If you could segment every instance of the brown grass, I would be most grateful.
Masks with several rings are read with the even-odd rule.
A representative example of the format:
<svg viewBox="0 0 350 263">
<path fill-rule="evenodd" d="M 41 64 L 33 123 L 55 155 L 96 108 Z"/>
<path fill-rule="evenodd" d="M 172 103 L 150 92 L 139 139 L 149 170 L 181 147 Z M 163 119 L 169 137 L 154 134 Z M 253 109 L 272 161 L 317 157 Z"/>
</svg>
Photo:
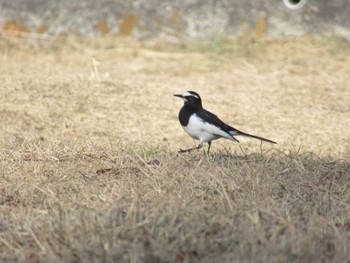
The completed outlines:
<svg viewBox="0 0 350 263">
<path fill-rule="evenodd" d="M 141 43 L 128 39 L 74 40 L 12 39 L 4 36 L 0 41 L 0 118 L 1 122 L 0 135 L 0 261 L 5 262 L 350 262 L 350 121 L 350 87 L 350 48 L 343 40 L 323 37 L 268 40 L 213 38 L 201 42 Z M 182 130 L 177 120 L 177 114 L 182 102 L 171 95 L 186 90 L 195 90 L 201 94 L 206 108 L 213 111 L 236 128 L 277 141 L 275 148 L 255 140 L 242 139 L 240 145 L 224 140 L 213 142 L 211 155 L 207 157 L 201 152 L 179 155 L 176 150 L 192 146 L 193 142 Z"/>
</svg>

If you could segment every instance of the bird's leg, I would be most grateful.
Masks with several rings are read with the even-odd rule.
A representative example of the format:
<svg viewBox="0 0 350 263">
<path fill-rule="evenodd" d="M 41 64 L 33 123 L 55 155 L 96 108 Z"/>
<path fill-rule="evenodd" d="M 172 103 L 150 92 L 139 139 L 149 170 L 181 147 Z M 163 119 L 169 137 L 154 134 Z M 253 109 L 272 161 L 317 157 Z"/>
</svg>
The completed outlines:
<svg viewBox="0 0 350 263">
<path fill-rule="evenodd" d="M 207 155 L 209 155 L 209 153 L 211 145 L 211 141 L 208 142 L 209 147 L 208 145 Z"/>
<path fill-rule="evenodd" d="M 193 150 L 197 150 L 202 148 L 203 146 L 202 142 L 201 144 L 200 142 L 198 146 L 193 148 L 187 149 L 184 150 L 180 149 L 179 153 L 191 152 Z"/>
</svg>

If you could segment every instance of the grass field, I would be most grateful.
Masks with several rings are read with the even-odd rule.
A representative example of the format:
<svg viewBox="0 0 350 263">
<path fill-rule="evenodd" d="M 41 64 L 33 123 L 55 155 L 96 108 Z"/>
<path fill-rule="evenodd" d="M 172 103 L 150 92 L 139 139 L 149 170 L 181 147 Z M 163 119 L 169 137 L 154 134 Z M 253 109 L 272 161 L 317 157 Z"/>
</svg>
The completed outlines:
<svg viewBox="0 0 350 263">
<path fill-rule="evenodd" d="M 350 45 L 347 41 L 329 37 L 272 39 L 234 38 L 214 38 L 195 42 L 137 41 L 122 38 L 88 39 L 19 39 L 1 36 L 0 45 L 0 262 L 282 262 L 350 262 Z M 177 154 L 178 149 L 192 147 L 195 143 L 185 134 L 176 118 L 183 101 L 171 95 L 191 89 L 201 94 L 205 107 L 233 126 L 243 131 L 278 141 L 276 146 L 243 137 L 240 144 L 225 140 L 213 141 L 210 157 L 200 151 L 189 154 Z"/>
</svg>

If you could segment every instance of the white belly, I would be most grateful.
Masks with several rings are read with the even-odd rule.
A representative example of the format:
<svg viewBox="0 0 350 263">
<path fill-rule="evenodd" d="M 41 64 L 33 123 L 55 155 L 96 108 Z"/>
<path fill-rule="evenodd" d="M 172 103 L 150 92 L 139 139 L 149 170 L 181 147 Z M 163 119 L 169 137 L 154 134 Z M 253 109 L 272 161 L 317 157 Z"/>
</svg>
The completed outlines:
<svg viewBox="0 0 350 263">
<path fill-rule="evenodd" d="M 207 142 L 220 138 L 220 137 L 204 131 L 202 130 L 197 129 L 193 127 L 188 127 L 190 126 L 184 127 L 183 125 L 183 127 L 187 134 L 188 134 L 193 138 L 200 141 L 201 143 Z"/>
<path fill-rule="evenodd" d="M 195 114 L 190 117 L 188 125 L 183 127 L 187 134 L 188 134 L 195 139 L 199 140 L 201 143 L 208 142 L 218 139 L 221 137 L 227 138 L 228 139 L 233 140 L 231 136 L 219 128 L 209 123 L 204 121 Z"/>
</svg>

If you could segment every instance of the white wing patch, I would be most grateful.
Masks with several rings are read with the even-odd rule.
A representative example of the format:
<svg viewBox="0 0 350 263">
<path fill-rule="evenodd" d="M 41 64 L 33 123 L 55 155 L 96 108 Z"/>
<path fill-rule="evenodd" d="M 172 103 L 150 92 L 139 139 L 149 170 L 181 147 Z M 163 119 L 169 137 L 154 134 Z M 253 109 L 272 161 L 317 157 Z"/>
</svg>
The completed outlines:
<svg viewBox="0 0 350 263">
<path fill-rule="evenodd" d="M 222 137 L 235 141 L 230 134 L 229 134 L 217 127 L 216 126 L 204 121 L 199 117 L 195 114 L 193 114 L 190 118 L 187 126 L 183 126 L 184 130 L 192 137 L 195 139 L 200 140 L 201 143 L 208 142 L 218 139 Z"/>
<path fill-rule="evenodd" d="M 240 134 L 237 132 L 238 131 L 233 130 L 228 132 L 233 136 L 238 135 Z"/>
</svg>

